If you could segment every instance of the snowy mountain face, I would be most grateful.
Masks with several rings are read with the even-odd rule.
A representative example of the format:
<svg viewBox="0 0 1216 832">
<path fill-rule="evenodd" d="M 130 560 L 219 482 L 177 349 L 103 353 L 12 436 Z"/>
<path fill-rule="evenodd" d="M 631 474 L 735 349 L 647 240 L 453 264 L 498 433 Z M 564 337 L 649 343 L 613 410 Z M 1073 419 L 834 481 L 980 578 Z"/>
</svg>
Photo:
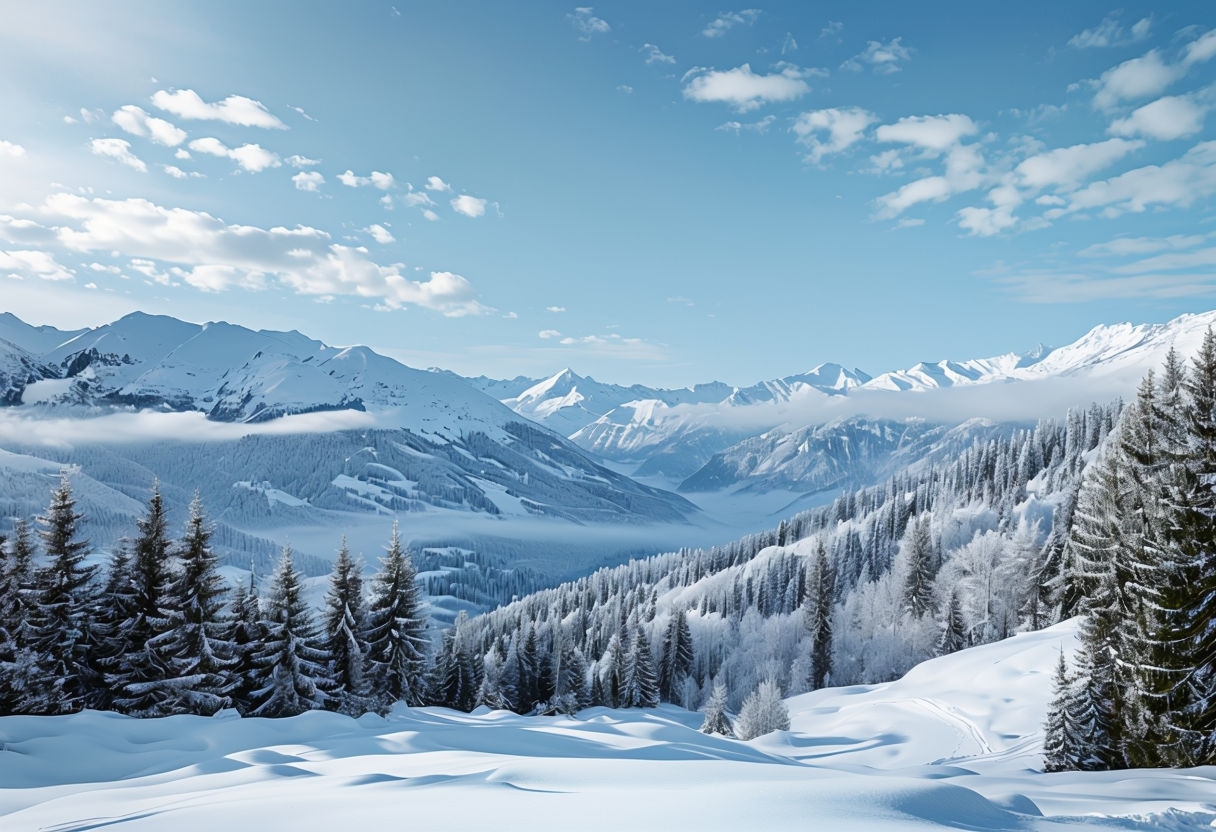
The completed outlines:
<svg viewBox="0 0 1216 832">
<path fill-rule="evenodd" d="M 0 446 L 57 471 L 59 464 L 78 466 L 81 475 L 142 503 L 155 477 L 183 509 L 198 488 L 211 515 L 231 530 L 229 552 L 243 552 L 247 536 L 277 539 L 276 529 L 304 525 L 336 527 L 324 544 L 304 543 L 304 551 L 328 552 L 342 531 L 372 519 L 406 515 L 436 518 L 433 525 L 410 523 L 441 540 L 467 516 L 489 521 L 556 519 L 570 525 L 682 523 L 697 510 L 680 496 L 642 485 L 605 468 L 564 438 L 528 421 L 454 375 L 412 369 L 363 347 L 334 348 L 295 332 L 256 331 L 225 323 L 192 324 L 171 318 L 134 313 L 103 327 L 76 333 L 27 326 L 10 315 L 0 319 L 0 329 L 20 342 L 0 341 L 0 395 L 9 406 L 0 411 Z M 92 520 L 97 545 L 104 547 L 133 530 L 131 505 L 101 501 Z M 0 484 L 0 501 L 10 508 L 2 516 L 29 516 L 42 510 L 52 485 L 44 471 L 37 487 L 14 490 Z M 502 528 L 496 533 L 513 540 L 525 532 Z"/>
<path fill-rule="evenodd" d="M 588 451 L 616 463 L 630 465 L 636 476 L 659 477 L 693 491 L 733 488 L 745 483 L 751 489 L 782 488 L 811 491 L 833 482 L 862 483 L 870 474 L 893 470 L 888 464 L 872 469 L 882 444 L 862 443 L 868 451 L 841 441 L 828 441 L 828 435 L 840 431 L 844 413 L 860 416 L 894 413 L 896 422 L 948 391 L 993 387 L 993 399 L 1035 401 L 1034 393 L 1015 394 L 1009 385 L 1055 384 L 1056 398 L 1076 392 L 1064 407 L 1131 396 L 1140 377 L 1149 369 L 1158 368 L 1171 346 L 1184 356 L 1194 353 L 1207 329 L 1216 324 L 1216 312 L 1184 316 L 1164 324 L 1099 326 L 1068 346 L 969 360 L 926 362 L 875 376 L 827 363 L 805 373 L 734 389 L 718 382 L 678 391 L 601 385 L 567 370 L 503 401 L 517 412 L 554 428 Z M 975 414 L 956 405 L 924 419 L 923 430 L 949 431 Z M 1040 414 L 1021 414 L 996 420 L 1021 423 Z M 901 463 L 912 462 L 904 448 Z M 922 395 L 900 400 L 896 394 Z"/>
</svg>

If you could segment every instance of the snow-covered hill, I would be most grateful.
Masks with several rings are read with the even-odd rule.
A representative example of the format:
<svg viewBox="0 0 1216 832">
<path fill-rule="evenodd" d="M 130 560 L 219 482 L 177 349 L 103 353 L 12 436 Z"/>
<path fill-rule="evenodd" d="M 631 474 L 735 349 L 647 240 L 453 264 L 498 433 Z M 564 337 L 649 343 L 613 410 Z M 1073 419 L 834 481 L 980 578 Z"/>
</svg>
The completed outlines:
<svg viewBox="0 0 1216 832">
<path fill-rule="evenodd" d="M 1040 767 L 1042 726 L 1055 658 L 1075 645 L 1075 624 L 1066 624 L 926 662 L 895 683 L 823 690 L 790 699 L 791 729 L 746 742 L 698 733 L 701 716 L 668 705 L 655 710 L 586 710 L 574 717 L 522 717 L 500 711 L 465 714 L 438 708 L 397 709 L 387 717 L 352 718 L 320 712 L 279 720 L 179 716 L 144 721 L 94 711 L 66 717 L 0 717 L 0 825 L 7 829 L 87 829 L 160 830 L 376 828 L 405 819 L 418 828 L 745 829 L 913 830 L 1208 829 L 1216 815 L 1216 772 L 1208 770 L 1043 774 Z"/>
</svg>

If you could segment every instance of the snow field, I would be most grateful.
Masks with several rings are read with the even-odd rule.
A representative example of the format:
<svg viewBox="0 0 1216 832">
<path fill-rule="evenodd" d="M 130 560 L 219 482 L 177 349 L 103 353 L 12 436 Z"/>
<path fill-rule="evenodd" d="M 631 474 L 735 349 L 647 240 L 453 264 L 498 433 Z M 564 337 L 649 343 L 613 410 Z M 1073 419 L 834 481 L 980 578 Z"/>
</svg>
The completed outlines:
<svg viewBox="0 0 1216 832">
<path fill-rule="evenodd" d="M 143 721 L 96 711 L 66 717 L 0 717 L 0 828 L 8 832 L 100 829 L 193 832 L 252 829 L 334 830 L 403 825 L 417 829 L 690 829 L 1039 830 L 1081 826 L 1087 829 L 1209 829 L 1216 815 L 1216 770 L 1042 774 L 1039 758 L 1051 667 L 1059 650 L 1075 648 L 1075 623 L 1066 624 L 926 662 L 896 682 L 818 691 L 789 699 L 792 729 L 746 743 L 699 733 L 700 715 L 667 705 L 654 710 L 587 709 L 575 717 L 522 717 L 500 711 L 463 714 L 438 708 L 406 709 L 354 719 L 318 711 L 283 720 L 242 719 L 227 711 L 211 719 L 185 716 Z"/>
</svg>

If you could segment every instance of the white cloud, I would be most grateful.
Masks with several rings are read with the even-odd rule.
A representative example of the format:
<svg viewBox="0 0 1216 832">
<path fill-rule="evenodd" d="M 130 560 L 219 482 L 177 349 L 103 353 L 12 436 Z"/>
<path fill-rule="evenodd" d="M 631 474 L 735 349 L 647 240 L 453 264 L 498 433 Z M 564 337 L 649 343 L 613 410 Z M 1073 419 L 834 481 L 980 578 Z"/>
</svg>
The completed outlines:
<svg viewBox="0 0 1216 832">
<path fill-rule="evenodd" d="M 194 151 L 232 160 L 236 162 L 240 168 L 252 173 L 257 173 L 269 168 L 281 167 L 281 162 L 277 154 L 267 150 L 256 144 L 247 144 L 231 149 L 215 137 L 205 137 L 189 142 L 189 148 Z"/>
<path fill-rule="evenodd" d="M 50 253 L 37 250 L 0 250 L 0 273 L 10 277 L 22 278 L 28 276 L 51 281 L 64 281 L 73 279 L 73 272 L 57 262 Z"/>
<path fill-rule="evenodd" d="M 762 13 L 760 9 L 746 9 L 741 11 L 724 12 L 711 22 L 700 33 L 707 38 L 714 38 L 721 37 L 737 25 L 752 26 Z"/>
<path fill-rule="evenodd" d="M 445 192 L 450 192 L 452 189 L 451 185 L 447 183 L 438 176 L 429 176 L 426 181 L 425 188 L 430 191 Z"/>
<path fill-rule="evenodd" d="M 369 185 L 381 190 L 389 190 L 395 186 L 395 179 L 391 173 L 372 171 L 369 176 L 358 176 L 349 169 L 337 177 L 344 186 L 355 188 Z"/>
<path fill-rule="evenodd" d="M 347 295 L 375 300 L 389 310 L 411 305 L 432 309 L 450 317 L 487 314 L 493 311 L 479 302 L 472 286 L 464 277 L 448 272 L 432 272 L 424 282 L 407 278 L 402 265 L 380 265 L 369 258 L 365 249 L 335 244 L 326 232 L 306 226 L 265 228 L 229 224 L 207 213 L 180 208 L 166 208 L 143 199 L 112 200 L 61 193 L 49 197 L 38 212 L 55 224 L 37 229 L 15 228 L 15 222 L 0 222 L 0 236 L 34 236 L 34 232 L 53 235 L 54 242 L 67 250 L 147 261 L 147 272 L 208 291 L 221 292 L 239 288 L 256 289 L 274 285 L 306 296 Z"/>
<path fill-rule="evenodd" d="M 134 105 L 125 105 L 113 113 L 112 118 L 113 123 L 129 134 L 147 138 L 159 144 L 169 147 L 175 147 L 183 142 L 187 136 L 186 132 L 166 120 L 148 115 L 142 108 Z"/>
<path fill-rule="evenodd" d="M 942 153 L 955 145 L 964 137 L 976 134 L 979 128 L 970 117 L 960 114 L 947 114 L 932 116 L 914 116 L 902 118 L 894 124 L 881 125 L 876 130 L 876 138 L 881 142 L 901 143 L 915 146 L 931 152 Z"/>
<path fill-rule="evenodd" d="M 1145 146 L 1143 141 L 1117 138 L 1096 143 L 1082 144 L 1050 150 L 1025 159 L 1014 169 L 1020 184 L 1028 188 L 1039 190 L 1049 188 L 1075 188 L 1095 174 L 1132 152 Z"/>
<path fill-rule="evenodd" d="M 6 157 L 9 158 L 20 158 L 24 156 L 26 151 L 22 145 L 4 140 L 0 140 L 0 158 Z"/>
<path fill-rule="evenodd" d="M 107 138 L 103 139 L 93 139 L 90 146 L 93 154 L 110 158 L 141 172 L 146 172 L 147 168 L 145 163 L 130 151 L 131 144 L 124 139 Z"/>
<path fill-rule="evenodd" d="M 1210 269 L 1196 274 L 1150 274 L 1115 277 L 1084 272 L 1031 271 L 997 280 L 1025 302 L 1054 304 L 1061 303 L 1078 303 L 1122 298 L 1172 299 L 1216 295 L 1216 275 Z"/>
<path fill-rule="evenodd" d="M 611 26 L 604 20 L 593 14 L 593 7 L 576 7 L 572 13 L 568 14 L 567 18 L 581 35 L 580 40 L 589 40 L 594 34 L 603 34 L 611 31 Z"/>
<path fill-rule="evenodd" d="M 728 121 L 715 128 L 715 130 L 727 132 L 732 131 L 738 134 L 745 131 L 760 133 L 766 133 L 769 127 L 777 120 L 775 115 L 771 114 L 755 122 Z"/>
<path fill-rule="evenodd" d="M 1186 46 L 1183 57 L 1183 64 L 1188 67 L 1194 64 L 1205 62 L 1216 56 L 1216 30 L 1211 30 Z"/>
<path fill-rule="evenodd" d="M 1113 121 L 1108 130 L 1112 134 L 1122 136 L 1142 136 L 1167 141 L 1193 135 L 1201 131 L 1208 106 L 1200 104 L 1196 97 L 1188 95 L 1162 97 L 1133 111 L 1129 116 Z"/>
<path fill-rule="evenodd" d="M 221 101 L 213 103 L 206 102 L 192 89 L 170 91 L 160 90 L 152 96 L 151 101 L 157 107 L 185 119 L 219 121 L 234 125 L 266 128 L 287 129 L 285 125 L 260 102 L 243 96 L 231 95 Z"/>
<path fill-rule="evenodd" d="M 904 162 L 898 150 L 891 149 L 868 157 L 872 167 L 868 172 L 882 174 L 902 169 L 904 166 Z"/>
<path fill-rule="evenodd" d="M 628 360 L 662 360 L 666 358 L 666 350 L 660 345 L 656 345 L 639 338 L 625 337 L 614 333 L 605 336 L 593 335 L 578 337 L 562 337 L 559 342 L 563 346 L 579 348 L 592 353 Z"/>
<path fill-rule="evenodd" d="M 825 155 L 841 152 L 861 140 L 866 129 L 878 119 L 875 115 L 859 107 L 831 108 L 802 113 L 791 127 L 797 136 L 797 141 L 811 149 L 806 159 L 817 165 Z"/>
<path fill-rule="evenodd" d="M 616 90 L 624 94 L 632 94 L 634 90 L 632 86 L 623 84 L 617 86 Z"/>
<path fill-rule="evenodd" d="M 302 168 L 315 166 L 320 164 L 320 160 L 310 158 L 297 154 L 287 157 L 285 161 L 291 166 L 297 168 Z"/>
<path fill-rule="evenodd" d="M 545 310 L 551 313 L 563 313 L 567 311 L 566 307 L 558 306 L 548 306 Z"/>
<path fill-rule="evenodd" d="M 821 30 L 819 37 L 822 39 L 828 39 L 840 41 L 839 36 L 845 25 L 840 21 L 829 21 Z"/>
<path fill-rule="evenodd" d="M 204 178 L 203 174 L 196 172 L 187 172 L 174 165 L 161 165 L 162 168 L 166 174 L 176 179 L 199 178 Z"/>
<path fill-rule="evenodd" d="M 902 218 L 896 223 L 895 228 L 899 229 L 919 227 L 925 225 L 925 220 L 921 218 Z"/>
<path fill-rule="evenodd" d="M 1127 45 L 1145 39 L 1151 31 L 1152 18 L 1142 18 L 1128 29 L 1124 28 L 1116 12 L 1104 18 L 1100 24 L 1091 29 L 1084 30 L 1070 39 L 1068 45 L 1075 48 L 1099 48 Z"/>
<path fill-rule="evenodd" d="M 924 202 L 942 202 L 955 192 L 945 176 L 930 176 L 906 184 L 896 191 L 878 198 L 877 202 L 879 207 L 878 216 L 882 218 L 893 218 L 911 206 Z"/>
<path fill-rule="evenodd" d="M 674 64 L 676 59 L 671 55 L 664 53 L 657 45 L 650 43 L 645 43 L 640 51 L 645 55 L 645 64 L 661 63 Z"/>
<path fill-rule="evenodd" d="M 1179 234 L 1161 238 L 1139 237 L 1127 237 L 1117 238 L 1108 242 L 1091 245 L 1078 253 L 1082 256 L 1089 257 L 1118 256 L 1133 256 L 1150 254 L 1165 250 L 1177 250 L 1190 248 L 1204 243 L 1207 237 L 1200 235 L 1183 235 Z"/>
<path fill-rule="evenodd" d="M 422 216 L 429 221 L 435 222 L 440 220 L 439 215 L 434 211 L 428 208 L 422 210 Z"/>
<path fill-rule="evenodd" d="M 553 339 L 562 337 L 562 333 L 559 331 L 551 329 L 547 329 L 539 332 L 538 335 L 541 339 Z"/>
<path fill-rule="evenodd" d="M 1096 83 L 1097 91 L 1094 97 L 1094 105 L 1105 110 L 1113 108 L 1126 101 L 1157 96 L 1185 73 L 1184 67 L 1167 64 L 1158 51 L 1154 49 L 1140 57 L 1128 60 L 1105 72 Z"/>
<path fill-rule="evenodd" d="M 1151 207 L 1187 207 L 1200 199 L 1216 194 L 1216 140 L 1197 144 L 1181 157 L 1160 165 L 1151 165 L 1131 170 L 1109 179 L 1094 182 L 1070 195 L 1067 206 L 1050 210 L 1044 215 L 1049 219 L 1077 212 L 1100 209 L 1103 216 L 1112 217 L 1127 213 L 1140 213 Z"/>
<path fill-rule="evenodd" d="M 435 204 L 432 198 L 424 192 L 415 190 L 410 185 L 410 190 L 400 198 L 408 207 L 431 206 Z"/>
<path fill-rule="evenodd" d="M 292 177 L 292 181 L 298 190 L 313 192 L 318 192 L 324 183 L 324 177 L 321 173 L 314 171 L 296 173 Z"/>
<path fill-rule="evenodd" d="M 174 157 L 180 160 L 187 160 L 192 158 L 190 153 L 186 149 L 179 148 L 174 152 Z"/>
<path fill-rule="evenodd" d="M 862 71 L 866 65 L 871 66 L 875 74 L 891 74 L 901 71 L 901 63 L 910 60 L 912 51 L 901 43 L 902 38 L 897 37 L 884 44 L 878 41 L 869 41 L 865 50 L 843 63 L 840 68 L 852 71 Z"/>
<path fill-rule="evenodd" d="M 373 224 L 364 229 L 378 244 L 386 245 L 396 241 L 395 237 L 383 226 L 379 224 Z"/>
<path fill-rule="evenodd" d="M 809 73 L 789 64 L 776 73 L 764 75 L 754 73 L 746 62 L 737 68 L 724 71 L 712 70 L 702 70 L 692 76 L 682 91 L 685 98 L 700 102 L 720 102 L 729 104 L 740 112 L 751 111 L 766 103 L 794 100 L 808 93 L 811 89 L 804 79 Z"/>
<path fill-rule="evenodd" d="M 450 201 L 452 209 L 458 213 L 471 218 L 477 218 L 484 215 L 487 203 L 486 199 L 475 197 L 465 194 L 456 197 Z"/>
</svg>

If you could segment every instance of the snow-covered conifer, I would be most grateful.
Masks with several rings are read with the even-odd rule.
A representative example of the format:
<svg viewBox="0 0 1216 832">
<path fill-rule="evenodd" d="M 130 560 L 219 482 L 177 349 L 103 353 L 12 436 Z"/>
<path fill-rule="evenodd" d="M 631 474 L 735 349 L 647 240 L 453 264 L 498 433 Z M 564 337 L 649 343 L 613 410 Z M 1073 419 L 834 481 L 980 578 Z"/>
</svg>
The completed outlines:
<svg viewBox="0 0 1216 832">
<path fill-rule="evenodd" d="M 744 701 L 734 727 L 735 733 L 740 739 L 747 740 L 778 730 L 788 730 L 790 726 L 788 710 L 783 700 L 780 688 L 775 680 L 770 678 L 761 682 L 756 690 L 749 694 Z"/>
<path fill-rule="evenodd" d="M 399 700 L 411 705 L 421 704 L 425 696 L 427 637 L 427 623 L 418 589 L 415 584 L 416 572 L 411 560 L 401 543 L 398 526 L 394 524 L 391 541 L 374 581 L 368 612 L 368 659 L 373 688 L 384 710 Z"/>
<path fill-rule="evenodd" d="M 726 713 L 727 697 L 727 690 L 725 684 L 720 680 L 715 682 L 710 696 L 703 709 L 705 716 L 700 730 L 707 734 L 717 734 L 729 737 L 735 735 L 732 726 Z"/>
</svg>

